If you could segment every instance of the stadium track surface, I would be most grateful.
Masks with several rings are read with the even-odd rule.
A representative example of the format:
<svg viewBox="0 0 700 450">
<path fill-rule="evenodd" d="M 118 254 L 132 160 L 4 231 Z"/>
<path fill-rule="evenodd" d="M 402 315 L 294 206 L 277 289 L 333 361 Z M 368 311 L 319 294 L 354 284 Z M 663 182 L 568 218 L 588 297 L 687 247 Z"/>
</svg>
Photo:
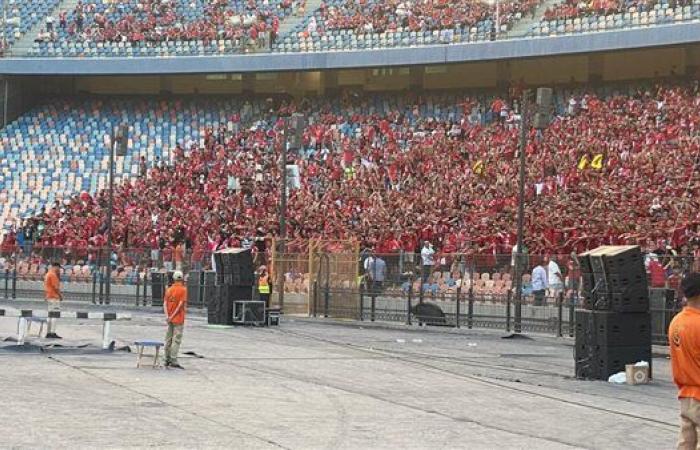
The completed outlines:
<svg viewBox="0 0 700 450">
<path fill-rule="evenodd" d="M 341 324 L 287 317 L 280 328 L 209 328 L 201 314 L 193 311 L 185 333 L 183 352 L 193 351 L 204 358 L 182 357 L 186 371 L 135 369 L 135 355 L 124 352 L 96 353 L 101 329 L 96 325 L 74 321 L 59 322 L 59 333 L 66 337 L 61 346 L 93 345 L 85 349 L 58 348 L 42 353 L 18 353 L 0 350 L 0 382 L 8 388 L 0 420 L 18 425 L 3 432 L 2 447 L 118 447 L 361 448 L 622 448 L 670 448 L 677 434 L 675 389 L 669 379 L 669 363 L 664 357 L 654 358 L 655 382 L 645 386 L 621 386 L 572 379 L 571 340 L 529 334 L 532 339 L 504 340 L 499 332 L 480 330 L 425 329 L 364 324 Z M 132 310 L 133 322 L 113 324 L 118 346 L 140 338 L 163 338 L 162 317 L 154 312 Z M 16 322 L 0 318 L 0 339 L 13 334 Z"/>
</svg>

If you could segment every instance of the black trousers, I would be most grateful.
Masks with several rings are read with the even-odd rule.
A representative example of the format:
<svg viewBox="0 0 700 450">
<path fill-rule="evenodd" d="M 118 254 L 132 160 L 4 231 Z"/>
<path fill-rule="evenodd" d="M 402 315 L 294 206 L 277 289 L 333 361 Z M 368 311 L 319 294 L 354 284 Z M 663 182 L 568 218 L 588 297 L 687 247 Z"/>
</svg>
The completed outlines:
<svg viewBox="0 0 700 450">
<path fill-rule="evenodd" d="M 370 279 L 369 283 L 370 295 L 376 296 L 377 295 L 381 293 L 383 289 L 383 281 L 371 281 Z"/>
<path fill-rule="evenodd" d="M 533 291 L 534 299 L 534 305 L 537 306 L 543 306 L 545 301 L 545 290 L 544 289 L 540 290 Z"/>
<path fill-rule="evenodd" d="M 422 268 L 422 282 L 425 283 L 429 280 L 433 267 L 432 265 L 423 265 Z"/>
</svg>

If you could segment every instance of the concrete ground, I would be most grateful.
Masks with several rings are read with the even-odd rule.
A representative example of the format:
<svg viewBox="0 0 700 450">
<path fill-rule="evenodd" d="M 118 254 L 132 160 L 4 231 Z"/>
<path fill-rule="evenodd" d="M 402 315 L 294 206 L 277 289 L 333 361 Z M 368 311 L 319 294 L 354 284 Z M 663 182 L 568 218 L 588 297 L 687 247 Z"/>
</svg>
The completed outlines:
<svg viewBox="0 0 700 450">
<path fill-rule="evenodd" d="M 135 355 L 124 351 L 100 352 L 101 322 L 63 319 L 59 323 L 60 347 L 18 353 L 9 342 L 0 342 L 0 423 L 4 423 L 0 448 L 286 448 L 290 449 L 459 448 L 481 449 L 618 448 L 668 449 L 674 446 L 677 433 L 677 404 L 666 357 L 654 358 L 654 380 L 650 385 L 630 386 L 573 379 L 572 340 L 533 335 L 528 339 L 502 339 L 502 333 L 482 330 L 423 329 L 371 324 L 342 324 L 287 317 L 279 328 L 225 328 L 208 326 L 203 315 L 192 313 L 186 327 L 182 351 L 198 354 L 179 358 L 187 370 L 135 368 Z M 163 317 L 155 312 L 134 311 L 131 322 L 114 322 L 112 332 L 118 347 L 140 339 L 163 339 Z M 0 341 L 14 334 L 17 319 L 0 317 Z M 56 343 L 31 337 L 31 344 Z M 64 310 L 84 309 L 65 304 Z"/>
</svg>

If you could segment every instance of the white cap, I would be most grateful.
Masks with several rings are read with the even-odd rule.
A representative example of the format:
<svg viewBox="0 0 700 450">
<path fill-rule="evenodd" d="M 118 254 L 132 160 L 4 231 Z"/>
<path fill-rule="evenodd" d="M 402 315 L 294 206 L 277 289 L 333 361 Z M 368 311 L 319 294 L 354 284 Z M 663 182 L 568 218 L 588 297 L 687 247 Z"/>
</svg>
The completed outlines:
<svg viewBox="0 0 700 450">
<path fill-rule="evenodd" d="M 184 277 L 182 272 L 178 270 L 179 271 L 174 271 L 173 276 L 173 280 L 183 280 Z"/>
</svg>

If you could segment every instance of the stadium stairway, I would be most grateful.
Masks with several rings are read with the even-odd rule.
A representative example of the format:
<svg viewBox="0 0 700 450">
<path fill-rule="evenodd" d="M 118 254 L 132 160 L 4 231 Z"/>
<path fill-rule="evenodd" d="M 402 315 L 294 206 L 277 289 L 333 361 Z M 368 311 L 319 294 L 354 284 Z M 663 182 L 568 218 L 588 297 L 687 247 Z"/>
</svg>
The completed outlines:
<svg viewBox="0 0 700 450">
<path fill-rule="evenodd" d="M 16 42 L 11 49 L 13 55 L 22 57 L 27 55 L 32 48 L 34 42 L 38 35 L 45 27 L 45 20 L 42 19 Z M 59 27 L 58 18 L 60 14 L 65 11 L 72 11 L 81 0 L 63 0 L 58 5 L 51 13 L 51 14 L 55 19 L 54 27 Z"/>
<path fill-rule="evenodd" d="M 539 23 L 542 19 L 546 10 L 562 2 L 562 0 L 544 0 L 535 11 L 534 20 L 531 16 L 527 16 L 516 22 L 511 30 L 507 33 L 506 38 L 513 38 L 522 37 L 526 35 L 534 25 Z"/>
<path fill-rule="evenodd" d="M 307 0 L 306 2 L 305 11 L 303 15 L 293 14 L 289 16 L 284 20 L 280 22 L 279 30 L 278 31 L 278 35 L 280 38 L 286 36 L 289 32 L 293 32 L 296 27 L 300 24 L 306 19 L 308 15 L 312 14 L 321 7 L 322 0 Z"/>
</svg>

